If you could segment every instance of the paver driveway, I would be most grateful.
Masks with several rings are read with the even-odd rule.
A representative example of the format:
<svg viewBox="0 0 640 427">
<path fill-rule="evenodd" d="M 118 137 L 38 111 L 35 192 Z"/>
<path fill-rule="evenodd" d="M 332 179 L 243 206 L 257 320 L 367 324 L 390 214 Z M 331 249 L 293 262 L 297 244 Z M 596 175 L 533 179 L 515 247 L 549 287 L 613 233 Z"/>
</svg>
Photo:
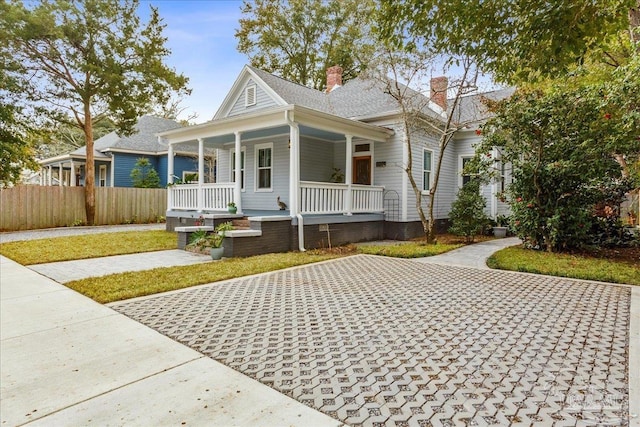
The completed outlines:
<svg viewBox="0 0 640 427">
<path fill-rule="evenodd" d="M 630 288 L 524 274 L 420 263 L 414 261 L 361 255 L 352 257 L 115 304 L 111 307 L 221 362 L 339 420 L 352 425 L 498 425 L 544 423 L 548 425 L 625 424 L 628 418 L 627 354 L 630 300 Z"/>
</svg>

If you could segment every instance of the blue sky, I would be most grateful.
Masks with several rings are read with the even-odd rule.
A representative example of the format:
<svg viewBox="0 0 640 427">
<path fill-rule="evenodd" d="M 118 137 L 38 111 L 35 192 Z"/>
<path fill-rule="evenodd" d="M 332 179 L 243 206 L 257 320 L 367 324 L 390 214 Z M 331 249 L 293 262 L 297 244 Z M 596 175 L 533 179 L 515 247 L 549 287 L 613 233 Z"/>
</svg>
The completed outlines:
<svg viewBox="0 0 640 427">
<path fill-rule="evenodd" d="M 180 106 L 187 109 L 178 117 L 184 119 L 194 112 L 199 116 L 193 121 L 200 123 L 211 120 L 244 65 L 249 62 L 247 57 L 236 50 L 237 42 L 234 34 L 239 25 L 241 0 L 140 0 L 140 15 L 144 17 L 148 12 L 150 4 L 158 8 L 161 17 L 166 25 L 164 34 L 168 39 L 167 44 L 172 53 L 167 61 L 169 65 L 190 79 L 189 86 L 192 90 L 191 96 L 184 99 Z M 488 77 L 481 77 L 482 90 L 490 90 L 495 88 Z M 446 73 L 451 77 L 456 74 L 453 69 Z"/>
<path fill-rule="evenodd" d="M 243 66 L 248 62 L 248 58 L 236 50 L 237 43 L 234 34 L 241 16 L 240 9 L 242 2 L 238 0 L 141 0 L 141 16 L 147 13 L 150 4 L 157 8 L 166 26 L 164 34 L 168 39 L 167 46 L 172 52 L 167 64 L 190 78 L 189 85 L 193 93 L 180 104 L 188 109 L 179 117 L 184 119 L 190 113 L 198 113 L 197 124 L 211 119 L 222 102 Z"/>
</svg>

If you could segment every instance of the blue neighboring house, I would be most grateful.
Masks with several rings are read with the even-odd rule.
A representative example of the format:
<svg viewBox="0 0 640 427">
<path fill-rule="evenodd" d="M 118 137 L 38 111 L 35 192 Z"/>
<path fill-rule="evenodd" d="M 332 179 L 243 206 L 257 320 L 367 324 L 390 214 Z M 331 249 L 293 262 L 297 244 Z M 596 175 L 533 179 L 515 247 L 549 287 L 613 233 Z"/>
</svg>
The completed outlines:
<svg viewBox="0 0 640 427">
<path fill-rule="evenodd" d="M 168 145 L 156 134 L 163 132 L 180 128 L 181 124 L 173 120 L 150 116 L 142 116 L 135 126 L 136 132 L 130 136 L 120 136 L 114 131 L 94 141 L 95 177 L 95 187 L 134 187 L 130 175 L 138 159 L 143 157 L 149 159 L 160 178 L 160 186 L 167 186 L 168 171 Z M 42 167 L 40 181 L 41 185 L 83 186 L 85 181 L 86 145 L 68 153 L 39 161 Z M 198 167 L 197 152 L 174 152 L 174 175 L 183 182 L 191 174 L 197 174 Z"/>
</svg>

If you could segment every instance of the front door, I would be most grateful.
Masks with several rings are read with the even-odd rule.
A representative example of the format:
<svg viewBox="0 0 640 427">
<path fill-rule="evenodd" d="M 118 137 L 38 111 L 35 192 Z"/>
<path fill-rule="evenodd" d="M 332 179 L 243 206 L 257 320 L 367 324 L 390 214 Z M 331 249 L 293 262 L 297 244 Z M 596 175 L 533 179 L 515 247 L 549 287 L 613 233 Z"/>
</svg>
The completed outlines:
<svg viewBox="0 0 640 427">
<path fill-rule="evenodd" d="M 359 157 L 353 157 L 353 179 L 352 181 L 354 184 L 371 185 L 371 156 L 363 156 Z"/>
</svg>

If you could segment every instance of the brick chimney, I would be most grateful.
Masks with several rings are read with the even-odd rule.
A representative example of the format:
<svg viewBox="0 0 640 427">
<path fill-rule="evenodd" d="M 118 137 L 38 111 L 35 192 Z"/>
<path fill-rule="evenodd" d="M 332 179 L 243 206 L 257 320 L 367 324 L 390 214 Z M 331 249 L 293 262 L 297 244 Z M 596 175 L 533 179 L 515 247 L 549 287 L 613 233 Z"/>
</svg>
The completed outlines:
<svg viewBox="0 0 640 427">
<path fill-rule="evenodd" d="M 432 101 L 438 105 L 444 110 L 446 111 L 447 107 L 447 100 L 448 78 L 443 76 L 439 77 L 435 77 L 430 80 L 430 97 Z"/>
<path fill-rule="evenodd" d="M 339 66 L 335 65 L 327 69 L 326 73 L 327 77 L 326 92 L 327 93 L 331 92 L 334 88 L 342 86 L 342 77 L 343 69 Z"/>
</svg>

